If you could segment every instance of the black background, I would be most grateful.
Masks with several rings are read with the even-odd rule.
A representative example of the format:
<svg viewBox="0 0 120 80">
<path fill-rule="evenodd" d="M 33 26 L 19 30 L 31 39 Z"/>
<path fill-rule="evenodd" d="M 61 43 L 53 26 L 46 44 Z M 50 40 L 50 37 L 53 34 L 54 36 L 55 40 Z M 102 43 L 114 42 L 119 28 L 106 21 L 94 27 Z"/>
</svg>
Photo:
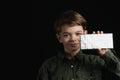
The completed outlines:
<svg viewBox="0 0 120 80">
<path fill-rule="evenodd" d="M 105 34 L 106 33 L 113 33 L 114 45 L 114 49 L 119 57 L 120 55 L 120 50 L 119 52 L 120 46 L 120 37 L 119 33 L 120 21 L 119 2 L 111 0 L 112 1 L 98 0 L 95 1 L 91 0 L 65 0 L 63 1 L 59 0 L 54 1 L 50 0 L 42 0 L 40 1 L 32 1 L 32 44 L 33 44 L 32 48 L 33 50 L 31 60 L 32 60 L 33 72 L 33 76 L 34 80 L 36 79 L 37 71 L 42 63 L 48 58 L 54 55 L 57 48 L 58 43 L 55 37 L 54 31 L 53 28 L 55 20 L 60 14 L 66 10 L 67 10 L 71 9 L 79 12 L 84 16 L 87 21 L 88 27 L 88 33 L 92 33 L 93 30 L 97 31 L 98 30 L 103 30 Z"/>
</svg>

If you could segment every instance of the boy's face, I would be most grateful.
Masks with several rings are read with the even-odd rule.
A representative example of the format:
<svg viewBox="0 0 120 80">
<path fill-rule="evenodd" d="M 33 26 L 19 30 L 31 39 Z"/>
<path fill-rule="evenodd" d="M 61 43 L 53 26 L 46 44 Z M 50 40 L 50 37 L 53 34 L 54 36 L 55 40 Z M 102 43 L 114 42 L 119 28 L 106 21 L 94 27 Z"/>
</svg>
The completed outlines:
<svg viewBox="0 0 120 80">
<path fill-rule="evenodd" d="M 65 25 L 67 26 L 63 26 L 61 29 L 61 31 L 59 35 L 57 35 L 57 37 L 60 43 L 62 43 L 64 47 L 64 49 L 66 52 L 70 52 L 74 50 L 80 50 L 80 35 L 84 33 L 84 31 L 83 27 L 78 25 L 73 26 Z"/>
</svg>

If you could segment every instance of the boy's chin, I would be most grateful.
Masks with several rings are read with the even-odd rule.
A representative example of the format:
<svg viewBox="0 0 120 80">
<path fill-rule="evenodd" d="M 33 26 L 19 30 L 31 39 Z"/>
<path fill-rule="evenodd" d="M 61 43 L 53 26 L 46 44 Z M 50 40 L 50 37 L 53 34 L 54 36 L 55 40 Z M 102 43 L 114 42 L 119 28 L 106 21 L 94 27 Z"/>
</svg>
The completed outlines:
<svg viewBox="0 0 120 80">
<path fill-rule="evenodd" d="M 71 49 L 74 51 L 80 50 L 80 47 L 72 47 Z"/>
</svg>

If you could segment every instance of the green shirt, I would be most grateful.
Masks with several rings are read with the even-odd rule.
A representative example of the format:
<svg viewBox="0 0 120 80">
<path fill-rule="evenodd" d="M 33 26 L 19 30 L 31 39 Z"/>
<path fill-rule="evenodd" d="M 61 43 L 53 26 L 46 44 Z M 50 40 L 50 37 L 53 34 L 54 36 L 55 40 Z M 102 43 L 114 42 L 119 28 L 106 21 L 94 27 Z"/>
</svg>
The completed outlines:
<svg viewBox="0 0 120 80">
<path fill-rule="evenodd" d="M 57 53 L 59 54 L 51 58 L 44 62 L 40 68 L 39 73 L 37 77 L 37 80 L 102 80 L 102 70 L 103 68 L 107 69 L 113 73 L 120 78 L 120 62 L 116 56 L 110 51 L 109 51 L 105 54 L 101 56 L 99 55 L 88 55 L 81 52 L 83 51 L 80 51 L 73 59 L 69 60 L 65 57 L 65 53 Z"/>
</svg>

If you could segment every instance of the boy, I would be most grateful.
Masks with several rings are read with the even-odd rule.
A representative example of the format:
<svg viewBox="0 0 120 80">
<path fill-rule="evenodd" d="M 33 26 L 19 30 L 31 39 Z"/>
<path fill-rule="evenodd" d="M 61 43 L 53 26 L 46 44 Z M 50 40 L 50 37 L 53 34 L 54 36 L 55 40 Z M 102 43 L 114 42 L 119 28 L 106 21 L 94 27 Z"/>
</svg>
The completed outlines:
<svg viewBox="0 0 120 80">
<path fill-rule="evenodd" d="M 100 55 L 88 55 L 83 53 L 80 47 L 80 35 L 83 34 L 87 34 L 86 25 L 87 27 L 86 21 L 82 15 L 77 12 L 72 10 L 67 10 L 69 11 L 64 12 L 59 18 L 56 22 L 55 25 L 56 35 L 58 40 L 64 47 L 64 51 L 58 52 L 59 53 L 55 56 L 49 59 L 43 63 L 39 71 L 39 73 L 37 77 L 37 80 L 102 80 L 102 70 L 103 68 L 107 69 L 113 73 L 120 78 L 120 62 L 117 57 L 113 54 L 111 50 L 107 49 L 98 49 L 98 54 Z M 99 31 L 95 32 L 95 31 L 92 33 L 96 34 L 103 34 L 103 31 Z"/>
</svg>

